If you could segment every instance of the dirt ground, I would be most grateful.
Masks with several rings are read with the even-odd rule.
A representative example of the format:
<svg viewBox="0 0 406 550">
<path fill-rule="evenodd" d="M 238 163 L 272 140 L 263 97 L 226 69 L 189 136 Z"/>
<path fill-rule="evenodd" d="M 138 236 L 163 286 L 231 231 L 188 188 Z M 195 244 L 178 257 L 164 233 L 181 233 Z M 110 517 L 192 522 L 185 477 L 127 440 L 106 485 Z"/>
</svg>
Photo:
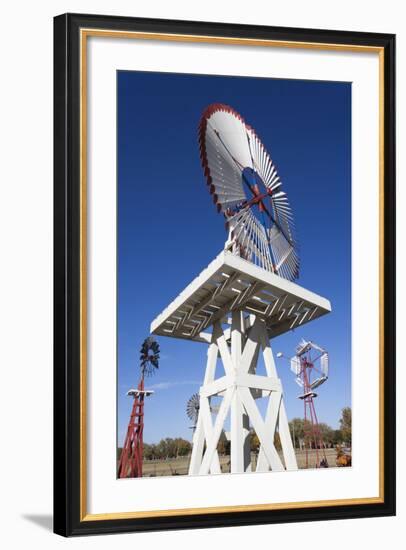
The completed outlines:
<svg viewBox="0 0 406 550">
<path fill-rule="evenodd" d="M 188 471 L 190 456 L 175 459 L 143 461 L 143 477 L 171 476 L 174 475 L 186 475 Z M 329 467 L 336 467 L 336 449 L 326 449 L 326 456 Z M 296 450 L 296 456 L 299 469 L 306 468 L 306 455 L 305 451 Z M 228 473 L 230 470 L 230 456 L 220 456 L 220 462 L 222 473 Z M 309 468 L 314 468 L 316 463 L 316 451 L 309 451 L 308 456 L 308 460 Z M 256 456 L 252 454 L 252 461 L 255 470 L 256 462 Z M 323 456 L 319 450 L 319 461 Z M 284 458 L 280 452 L 282 462 Z"/>
</svg>

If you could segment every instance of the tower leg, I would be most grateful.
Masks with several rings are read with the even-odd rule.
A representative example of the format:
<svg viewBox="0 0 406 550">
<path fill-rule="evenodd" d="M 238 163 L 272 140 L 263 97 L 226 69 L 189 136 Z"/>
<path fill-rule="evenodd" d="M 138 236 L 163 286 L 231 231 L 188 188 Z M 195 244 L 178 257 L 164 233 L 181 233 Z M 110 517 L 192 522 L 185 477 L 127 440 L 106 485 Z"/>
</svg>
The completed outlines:
<svg viewBox="0 0 406 550">
<path fill-rule="evenodd" d="M 245 411 L 245 410 L 238 392 L 236 390 L 231 405 L 231 416 L 230 420 L 231 428 L 231 457 L 231 473 L 236 473 L 250 471 L 251 466 L 250 451 L 250 441 L 249 418 Z"/>
<path fill-rule="evenodd" d="M 193 435 L 191 460 L 189 467 L 189 475 L 196 475 L 199 473 L 200 465 L 202 460 L 205 438 L 204 433 L 202 416 L 199 414 L 195 431 Z"/>
<path fill-rule="evenodd" d="M 231 449 L 231 473 L 250 471 L 251 468 L 250 429 L 249 417 L 246 413 L 238 392 L 235 392 L 231 405 L 230 431 Z M 231 353 L 234 370 L 236 370 L 241 361 L 243 345 L 245 341 L 244 328 L 244 319 L 241 311 L 232 312 L 231 339 Z"/>
<path fill-rule="evenodd" d="M 210 438 L 212 425 L 210 405 L 210 398 L 206 397 L 200 396 L 200 409 L 195 432 L 193 438 L 193 443 L 191 459 L 189 467 L 189 475 L 198 475 L 203 457 L 203 452 L 205 440 Z M 206 369 L 204 381 L 204 385 L 207 385 L 214 381 L 217 360 L 219 352 L 217 342 L 217 337 L 220 333 L 220 327 L 216 324 L 213 328 L 212 341 L 208 348 Z M 214 462 L 211 467 L 211 473 L 221 473 L 220 463 L 216 448 Z"/>
<path fill-rule="evenodd" d="M 285 465 L 287 470 L 298 470 L 296 457 L 292 441 L 285 407 L 282 392 L 281 392 L 279 397 L 275 395 L 275 399 L 279 399 L 279 406 L 276 406 L 274 416 L 276 416 L 278 420 L 279 433 Z M 263 353 L 266 371 L 268 376 L 273 377 L 277 377 L 277 371 L 272 351 L 267 334 L 265 325 L 262 324 L 260 336 L 261 345 Z"/>
</svg>

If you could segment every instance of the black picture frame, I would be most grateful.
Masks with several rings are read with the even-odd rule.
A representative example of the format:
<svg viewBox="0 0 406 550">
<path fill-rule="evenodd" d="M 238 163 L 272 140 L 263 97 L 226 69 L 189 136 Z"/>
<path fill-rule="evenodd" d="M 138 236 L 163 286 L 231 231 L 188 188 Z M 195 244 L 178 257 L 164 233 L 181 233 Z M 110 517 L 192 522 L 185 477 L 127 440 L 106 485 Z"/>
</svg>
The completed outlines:
<svg viewBox="0 0 406 550">
<path fill-rule="evenodd" d="M 386 516 L 395 515 L 395 200 L 395 35 L 387 34 L 271 27 L 261 26 L 74 14 L 64 14 L 54 18 L 54 532 L 64 536 L 141 531 L 247 525 L 272 523 Z M 382 49 L 384 63 L 383 86 L 384 93 L 383 164 L 384 196 L 383 211 L 383 277 L 383 332 L 382 339 L 384 363 L 383 374 L 383 422 L 384 440 L 383 495 L 382 502 L 345 505 L 252 511 L 239 511 L 143 518 L 87 520 L 81 513 L 81 424 L 80 420 L 81 390 L 80 366 L 81 362 L 80 331 L 80 172 L 80 32 L 82 28 L 127 31 L 274 40 L 302 43 L 370 46 Z"/>
</svg>

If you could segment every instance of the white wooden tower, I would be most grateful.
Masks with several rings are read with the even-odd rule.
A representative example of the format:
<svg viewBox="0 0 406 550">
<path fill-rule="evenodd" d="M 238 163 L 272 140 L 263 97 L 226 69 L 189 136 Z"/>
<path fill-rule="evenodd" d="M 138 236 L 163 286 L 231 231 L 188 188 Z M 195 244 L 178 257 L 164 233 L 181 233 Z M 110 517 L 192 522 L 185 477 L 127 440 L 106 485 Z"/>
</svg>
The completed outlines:
<svg viewBox="0 0 406 550">
<path fill-rule="evenodd" d="M 200 407 L 197 425 L 193 439 L 193 447 L 189 474 L 198 475 L 221 473 L 217 444 L 228 419 L 230 425 L 229 436 L 231 447 L 231 473 L 252 472 L 249 431 L 252 427 L 260 440 L 260 449 L 255 471 L 277 471 L 298 469 L 290 434 L 283 396 L 283 388 L 276 369 L 270 339 L 317 318 L 331 310 L 329 301 L 230 252 L 224 251 L 151 323 L 151 332 L 159 335 L 191 340 L 208 344 L 206 372 L 200 391 Z M 215 395 L 222 398 L 217 414 L 213 415 L 210 409 L 210 401 Z M 263 396 L 267 398 L 266 415 L 262 416 L 255 401 Z M 283 461 L 275 449 L 274 438 L 278 428 L 282 449 Z M 257 373 L 258 358 L 262 354 L 265 367 L 264 376 Z"/>
</svg>

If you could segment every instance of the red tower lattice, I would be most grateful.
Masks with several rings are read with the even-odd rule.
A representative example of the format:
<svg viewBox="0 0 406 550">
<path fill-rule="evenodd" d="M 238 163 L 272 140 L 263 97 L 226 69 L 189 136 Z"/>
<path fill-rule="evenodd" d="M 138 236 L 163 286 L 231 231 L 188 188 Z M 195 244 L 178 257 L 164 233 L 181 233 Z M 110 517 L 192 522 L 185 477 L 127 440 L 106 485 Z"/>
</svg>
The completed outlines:
<svg viewBox="0 0 406 550">
<path fill-rule="evenodd" d="M 136 390 L 130 390 L 127 395 L 133 395 L 134 398 L 132 410 L 125 440 L 123 448 L 121 453 L 118 470 L 118 478 L 135 477 L 142 477 L 143 445 L 144 411 L 144 401 L 146 396 L 150 395 L 152 391 L 144 389 L 144 381 L 143 377 L 140 381 Z"/>
<path fill-rule="evenodd" d="M 304 402 L 304 441 L 306 468 L 309 468 L 309 451 L 314 449 L 316 461 L 315 464 L 316 468 L 328 466 L 325 449 L 325 445 L 319 424 L 315 408 L 314 399 L 319 395 L 313 391 L 328 379 L 328 355 L 326 351 L 313 343 L 303 341 L 298 347 L 296 351 L 296 355 L 291 361 L 291 366 L 292 370 L 296 375 L 296 380 L 299 385 L 303 387 L 303 393 L 297 397 Z"/>
<path fill-rule="evenodd" d="M 151 390 L 145 390 L 144 383 L 144 377 L 152 374 L 159 366 L 160 349 L 158 344 L 153 337 L 150 336 L 144 340 L 140 352 L 140 359 L 141 377 L 137 389 L 131 389 L 126 393 L 134 398 L 132 410 L 125 440 L 120 457 L 118 468 L 118 478 L 135 477 L 142 477 L 143 453 L 144 406 L 145 397 L 155 393 Z"/>
<path fill-rule="evenodd" d="M 299 397 L 304 401 L 304 433 L 306 460 L 306 468 L 309 468 L 309 449 L 314 448 L 316 455 L 316 467 L 320 467 L 322 459 L 327 462 L 325 450 L 325 446 L 319 426 L 314 403 L 314 399 L 317 395 L 311 388 L 310 378 L 311 372 L 315 365 L 306 359 L 308 358 L 302 358 L 302 376 L 304 392 L 304 395 Z"/>
</svg>

